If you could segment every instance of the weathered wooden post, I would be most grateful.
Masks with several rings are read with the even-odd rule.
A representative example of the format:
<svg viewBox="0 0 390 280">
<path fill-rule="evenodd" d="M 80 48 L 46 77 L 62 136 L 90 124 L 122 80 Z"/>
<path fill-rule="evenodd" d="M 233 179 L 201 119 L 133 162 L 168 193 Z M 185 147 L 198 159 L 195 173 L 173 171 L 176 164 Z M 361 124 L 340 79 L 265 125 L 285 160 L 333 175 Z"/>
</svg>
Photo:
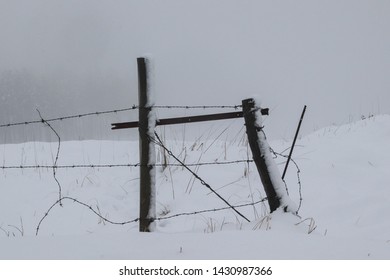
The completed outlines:
<svg viewBox="0 0 390 280">
<path fill-rule="evenodd" d="M 152 106 L 154 105 L 150 95 L 150 61 L 145 58 L 137 58 L 138 72 L 139 107 L 139 144 L 140 166 L 140 199 L 139 232 L 149 232 L 153 230 L 152 223 L 156 216 L 155 203 L 156 194 L 155 193 L 155 152 L 154 143 L 150 140 L 154 139 L 155 118 L 153 117 Z"/>
<path fill-rule="evenodd" d="M 269 145 L 267 141 L 261 125 L 261 117 L 260 108 L 256 108 L 256 105 L 254 99 L 247 99 L 242 101 L 243 111 L 248 139 L 249 144 L 252 152 L 253 158 L 260 176 L 268 201 L 271 213 L 280 207 L 283 207 L 285 211 L 296 213 L 296 207 L 293 202 L 289 198 L 278 169 L 272 157 Z"/>
</svg>

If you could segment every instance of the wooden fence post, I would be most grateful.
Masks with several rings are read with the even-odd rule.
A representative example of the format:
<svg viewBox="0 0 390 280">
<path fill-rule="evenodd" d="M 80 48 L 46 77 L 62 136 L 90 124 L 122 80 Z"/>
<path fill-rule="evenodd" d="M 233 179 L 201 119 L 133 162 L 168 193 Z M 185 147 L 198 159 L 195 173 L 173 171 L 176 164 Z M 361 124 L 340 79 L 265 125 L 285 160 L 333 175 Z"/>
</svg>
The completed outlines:
<svg viewBox="0 0 390 280">
<path fill-rule="evenodd" d="M 151 141 L 154 137 L 154 132 L 155 122 L 150 116 L 152 113 L 152 101 L 150 95 L 148 81 L 149 77 L 148 76 L 148 63 L 146 58 L 137 58 L 138 74 L 139 106 L 139 143 L 140 165 L 140 199 L 139 232 L 148 232 L 152 231 L 151 225 L 156 216 L 155 209 L 155 177 L 154 156 L 155 150 L 154 145 Z"/>
<path fill-rule="evenodd" d="M 265 156 L 262 147 L 263 144 L 259 138 L 258 133 L 262 128 L 256 126 L 256 112 L 255 101 L 252 99 L 247 99 L 242 101 L 244 117 L 245 121 L 246 129 L 248 140 L 252 153 L 253 159 L 255 163 L 261 179 L 268 201 L 270 208 L 271 213 L 277 209 L 281 204 L 279 197 L 277 195 L 275 188 L 271 179 L 268 167 L 265 160 Z"/>
</svg>

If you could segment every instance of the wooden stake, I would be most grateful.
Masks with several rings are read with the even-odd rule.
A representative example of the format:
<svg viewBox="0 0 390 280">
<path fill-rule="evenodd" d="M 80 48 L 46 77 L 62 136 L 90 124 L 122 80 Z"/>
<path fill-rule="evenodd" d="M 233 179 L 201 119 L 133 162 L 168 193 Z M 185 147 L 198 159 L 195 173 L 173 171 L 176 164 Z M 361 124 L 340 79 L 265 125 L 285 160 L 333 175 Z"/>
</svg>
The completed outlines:
<svg viewBox="0 0 390 280">
<path fill-rule="evenodd" d="M 304 116 L 307 106 L 305 105 L 301 115 L 300 119 L 296 132 L 289 154 L 284 170 L 282 177 L 283 181 L 289 164 L 291 158 L 295 145 L 300 129 Z"/>
</svg>

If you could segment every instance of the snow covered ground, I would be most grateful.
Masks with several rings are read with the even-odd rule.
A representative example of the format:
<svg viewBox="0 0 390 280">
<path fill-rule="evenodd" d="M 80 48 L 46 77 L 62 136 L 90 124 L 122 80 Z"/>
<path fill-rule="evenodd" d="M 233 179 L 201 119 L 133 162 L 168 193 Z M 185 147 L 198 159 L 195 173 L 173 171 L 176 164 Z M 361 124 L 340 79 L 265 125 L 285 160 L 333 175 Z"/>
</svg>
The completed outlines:
<svg viewBox="0 0 390 280">
<path fill-rule="evenodd" d="M 390 187 L 388 177 L 390 165 L 390 115 L 381 115 L 344 125 L 324 128 L 298 140 L 293 156 L 300 169 L 302 204 L 298 217 L 280 212 L 269 214 L 266 202 L 237 209 L 252 222 L 246 222 L 231 210 L 208 212 L 195 215 L 185 215 L 157 222 L 157 231 L 153 233 L 138 233 L 138 223 L 114 225 L 102 220 L 86 207 L 68 200 L 63 201 L 63 206 L 55 205 L 43 221 L 36 236 L 37 225 L 58 198 L 59 188 L 53 176 L 52 169 L 0 169 L 0 259 L 390 259 Z M 57 169 L 57 176 L 63 195 L 72 197 L 90 206 L 101 215 L 114 222 L 123 222 L 138 218 L 139 167 L 117 167 L 113 168 L 89 168 Z M 159 217 L 225 207 L 223 202 L 179 165 L 157 169 L 157 212 Z M 227 165 L 208 165 L 190 167 L 234 206 L 261 200 L 265 195 L 254 163 L 236 163 Z M 245 134 L 242 129 L 238 135 L 227 140 L 210 131 L 195 141 L 184 141 L 179 137 L 166 140 L 166 146 L 187 163 L 236 161 L 251 158 Z M 138 142 L 114 141 L 74 141 L 61 143 L 58 165 L 89 164 L 125 164 L 138 162 Z M 35 143 L 0 145 L 1 166 L 50 165 L 55 161 L 58 143 Z M 299 204 L 300 194 L 295 166 L 290 164 L 286 180 L 292 200 Z M 282 152 L 292 145 L 290 141 L 279 140 L 269 143 L 275 151 Z M 275 160 L 282 172 L 284 165 L 284 158 L 279 156 Z M 164 153 L 157 147 L 157 160 L 164 161 Z M 176 163 L 168 157 L 168 163 Z"/>
</svg>

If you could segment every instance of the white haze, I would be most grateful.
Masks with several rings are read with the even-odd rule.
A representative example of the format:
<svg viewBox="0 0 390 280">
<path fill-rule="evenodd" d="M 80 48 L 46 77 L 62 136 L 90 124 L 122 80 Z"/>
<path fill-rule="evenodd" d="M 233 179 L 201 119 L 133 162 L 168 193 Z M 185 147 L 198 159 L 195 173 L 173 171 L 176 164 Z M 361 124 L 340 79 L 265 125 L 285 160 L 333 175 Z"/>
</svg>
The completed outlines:
<svg viewBox="0 0 390 280">
<path fill-rule="evenodd" d="M 258 95 L 263 101 L 263 106 L 271 107 L 271 115 L 265 122 L 269 137 L 276 139 L 292 137 L 303 105 L 309 105 L 303 128 L 304 133 L 335 123 L 345 123 L 371 114 L 390 113 L 390 29 L 390 2 L 385 0 L 354 0 L 334 1 L 300 0 L 296 1 L 204 0 L 189 1 L 177 0 L 110 1 L 106 0 L 0 0 L 0 123 L 38 119 L 36 108 L 46 117 L 52 117 L 128 107 L 137 103 L 136 58 L 150 52 L 155 59 L 156 104 L 199 105 L 240 104 L 242 99 Z M 132 120 L 138 116 L 135 112 L 71 122 L 54 124 L 65 139 L 108 138 L 128 138 L 132 131 L 110 132 L 110 122 Z M 50 131 L 33 127 L 18 127 L 2 132 L 0 142 L 15 142 L 37 140 L 50 135 Z M 190 111 L 159 111 L 160 117 L 200 113 Z"/>
</svg>

